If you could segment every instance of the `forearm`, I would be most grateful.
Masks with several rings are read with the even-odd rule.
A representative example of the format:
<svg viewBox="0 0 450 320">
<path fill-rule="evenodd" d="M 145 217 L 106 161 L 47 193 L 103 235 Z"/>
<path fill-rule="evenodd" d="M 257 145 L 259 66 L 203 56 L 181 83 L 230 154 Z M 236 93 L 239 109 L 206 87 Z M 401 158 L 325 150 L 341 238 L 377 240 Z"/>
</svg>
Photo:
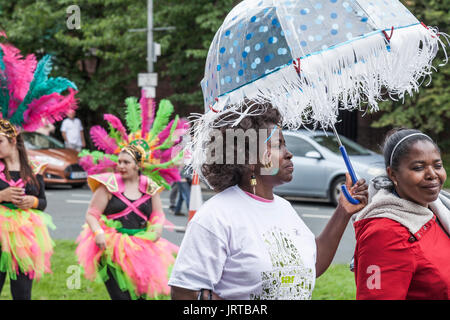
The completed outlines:
<svg viewBox="0 0 450 320">
<path fill-rule="evenodd" d="M 99 217 L 95 216 L 88 212 L 86 215 L 86 222 L 92 231 L 93 232 L 97 231 L 97 230 L 101 229 L 101 227 L 99 221 Z"/>
<path fill-rule="evenodd" d="M 171 299 L 174 300 L 198 300 L 200 291 L 196 291 L 183 288 L 179 287 L 172 286 L 171 289 Z M 202 296 L 201 300 L 224 300 L 215 293 L 210 291 L 211 290 L 203 290 L 202 292 Z"/>
<path fill-rule="evenodd" d="M 37 205 L 37 209 L 42 211 L 46 209 L 47 205 L 47 202 L 45 192 L 45 185 L 44 180 L 42 175 L 37 175 L 37 179 L 39 184 L 39 194 L 37 197 L 38 200 Z"/>
<path fill-rule="evenodd" d="M 174 300 L 197 300 L 198 295 L 198 291 L 195 291 L 179 287 L 172 286 L 171 289 L 171 299 Z"/>
<path fill-rule="evenodd" d="M 316 239 L 317 254 L 316 265 L 316 277 L 318 277 L 325 272 L 331 263 L 334 257 L 343 234 L 344 233 L 350 219 L 350 215 L 346 214 L 346 213 L 339 205 L 335 211 L 333 215 L 320 235 Z"/>
</svg>

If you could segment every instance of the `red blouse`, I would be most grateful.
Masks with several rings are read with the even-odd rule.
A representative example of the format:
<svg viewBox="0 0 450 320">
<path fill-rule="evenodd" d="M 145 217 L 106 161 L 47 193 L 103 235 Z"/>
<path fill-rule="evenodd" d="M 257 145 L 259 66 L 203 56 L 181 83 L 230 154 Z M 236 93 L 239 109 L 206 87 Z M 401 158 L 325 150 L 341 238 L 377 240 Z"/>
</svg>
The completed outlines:
<svg viewBox="0 0 450 320">
<path fill-rule="evenodd" d="M 354 223 L 357 243 L 355 250 L 355 278 L 357 291 L 356 299 L 386 299 L 390 300 L 419 299 L 423 300 L 428 299 L 450 299 L 450 238 L 437 223 L 435 217 L 429 221 L 415 234 L 411 234 L 408 229 L 399 223 L 387 218 L 371 218 L 358 221 Z"/>
</svg>

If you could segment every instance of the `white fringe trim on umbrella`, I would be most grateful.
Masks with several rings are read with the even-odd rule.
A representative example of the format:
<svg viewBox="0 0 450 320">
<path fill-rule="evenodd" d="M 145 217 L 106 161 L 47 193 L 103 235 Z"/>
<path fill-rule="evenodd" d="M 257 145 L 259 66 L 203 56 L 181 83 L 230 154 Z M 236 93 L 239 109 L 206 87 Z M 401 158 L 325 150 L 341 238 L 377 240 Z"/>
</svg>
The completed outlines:
<svg viewBox="0 0 450 320">
<path fill-rule="evenodd" d="M 279 110 L 283 118 L 283 125 L 290 129 L 296 129 L 305 124 L 320 125 L 325 130 L 336 123 L 339 109 L 346 110 L 378 111 L 377 101 L 382 100 L 383 91 L 387 92 L 392 100 L 404 99 L 405 94 L 411 95 L 418 90 L 423 81 L 428 77 L 430 81 L 433 69 L 432 62 L 441 46 L 445 50 L 446 46 L 439 36 L 443 37 L 449 45 L 448 35 L 439 32 L 435 29 L 418 24 L 407 27 L 395 29 L 390 41 L 379 31 L 368 34 L 320 52 L 303 57 L 300 61 L 300 73 L 298 73 L 292 64 L 273 71 L 268 71 L 267 75 L 234 91 L 221 96 L 208 113 L 191 115 L 194 136 L 187 146 L 189 157 L 187 165 L 194 170 L 205 180 L 201 173 L 201 166 L 206 160 L 206 148 L 210 138 L 210 132 L 218 118 L 229 111 L 240 116 L 237 120 L 222 121 L 214 126 L 230 125 L 235 126 L 245 117 L 250 115 L 241 109 L 246 99 L 257 103 L 270 101 L 273 106 Z M 254 111 L 253 115 L 262 114 L 264 110 Z M 366 110 L 361 107 L 363 102 L 367 103 Z M 447 53 L 443 64 L 447 63 Z"/>
</svg>

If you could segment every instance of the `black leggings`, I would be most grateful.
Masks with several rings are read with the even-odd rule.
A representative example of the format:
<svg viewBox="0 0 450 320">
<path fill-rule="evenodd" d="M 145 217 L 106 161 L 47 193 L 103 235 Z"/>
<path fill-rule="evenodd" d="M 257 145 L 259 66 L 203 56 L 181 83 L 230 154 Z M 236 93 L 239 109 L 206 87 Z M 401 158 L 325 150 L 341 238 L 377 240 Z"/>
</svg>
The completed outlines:
<svg viewBox="0 0 450 320">
<path fill-rule="evenodd" d="M 106 282 L 105 280 L 105 285 L 110 296 L 111 300 L 131 300 L 131 297 L 128 291 L 122 291 L 113 276 L 111 272 L 109 266 L 107 269 L 108 278 L 109 278 Z"/>
<path fill-rule="evenodd" d="M 13 300 L 31 300 L 31 296 L 32 286 L 33 280 L 23 273 L 19 273 L 16 280 L 10 279 L 10 287 Z M 6 272 L 0 272 L 0 294 L 2 290 L 6 279 Z"/>
<path fill-rule="evenodd" d="M 104 282 L 110 297 L 111 299 L 112 300 L 132 300 L 130 293 L 127 291 L 122 291 L 119 286 L 114 277 L 109 267 L 107 268 L 108 280 Z M 144 296 L 138 298 L 138 300 L 145 300 Z"/>
</svg>

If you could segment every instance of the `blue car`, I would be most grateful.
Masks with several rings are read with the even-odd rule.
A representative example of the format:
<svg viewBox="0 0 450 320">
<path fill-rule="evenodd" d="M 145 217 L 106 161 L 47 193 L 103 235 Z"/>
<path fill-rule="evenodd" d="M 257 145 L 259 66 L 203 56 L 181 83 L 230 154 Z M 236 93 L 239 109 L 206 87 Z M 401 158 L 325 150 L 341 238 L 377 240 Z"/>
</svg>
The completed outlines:
<svg viewBox="0 0 450 320">
<path fill-rule="evenodd" d="M 335 205 L 337 205 L 341 190 L 341 185 L 345 183 L 345 174 L 347 171 L 344 161 L 340 152 L 338 141 L 332 132 L 325 132 L 320 130 L 312 132 L 307 130 L 302 129 L 297 131 L 282 131 L 286 141 L 287 148 L 293 155 L 292 159 L 294 166 L 293 178 L 291 182 L 279 186 L 274 189 L 275 193 L 282 196 L 317 198 L 326 199 Z M 383 156 L 365 148 L 347 138 L 340 136 L 342 142 L 346 149 L 358 179 L 363 177 L 368 182 L 373 178 L 377 176 L 386 174 L 385 169 Z"/>
</svg>

